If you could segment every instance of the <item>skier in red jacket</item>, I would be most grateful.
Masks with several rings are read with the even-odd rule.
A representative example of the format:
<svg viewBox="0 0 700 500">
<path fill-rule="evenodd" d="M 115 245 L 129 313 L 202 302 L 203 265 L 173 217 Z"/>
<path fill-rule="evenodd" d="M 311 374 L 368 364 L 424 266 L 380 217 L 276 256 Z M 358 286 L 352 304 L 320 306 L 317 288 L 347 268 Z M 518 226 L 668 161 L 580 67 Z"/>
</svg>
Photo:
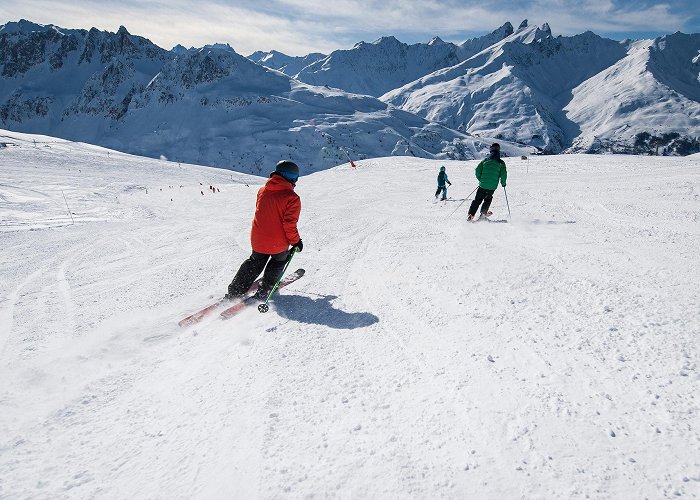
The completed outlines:
<svg viewBox="0 0 700 500">
<path fill-rule="evenodd" d="M 279 161 L 265 185 L 258 191 L 255 214 L 252 225 L 251 234 L 252 255 L 242 263 L 235 277 L 228 287 L 227 298 L 232 299 L 243 296 L 260 274 L 264 271 L 262 283 L 255 295 L 259 299 L 264 300 L 270 292 L 281 275 L 290 251 L 302 252 L 303 244 L 297 229 L 297 224 L 301 209 L 301 200 L 294 190 L 299 174 L 299 167 L 290 160 Z"/>
</svg>

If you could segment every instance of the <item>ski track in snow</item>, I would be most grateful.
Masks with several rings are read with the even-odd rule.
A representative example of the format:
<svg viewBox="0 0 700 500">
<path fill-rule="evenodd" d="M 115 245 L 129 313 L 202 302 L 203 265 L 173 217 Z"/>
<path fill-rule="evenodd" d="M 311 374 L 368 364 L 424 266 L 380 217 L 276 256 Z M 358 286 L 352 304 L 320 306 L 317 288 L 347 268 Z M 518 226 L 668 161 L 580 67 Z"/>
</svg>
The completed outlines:
<svg viewBox="0 0 700 500">
<path fill-rule="evenodd" d="M 308 273 L 277 296 L 266 316 L 251 308 L 224 322 L 215 316 L 184 330 L 176 321 L 220 296 L 249 250 L 248 234 L 257 188 L 265 180 L 226 171 L 140 158 L 58 140 L 36 149 L 30 136 L 8 133 L 17 145 L 0 151 L 0 260 L 0 498 L 252 498 L 361 497 L 398 498 L 652 498 L 700 495 L 700 450 L 697 359 L 699 326 L 699 159 L 613 156 L 552 156 L 508 160 L 508 194 L 513 217 L 508 224 L 466 223 L 467 201 L 454 211 L 475 186 L 472 162 L 441 162 L 409 158 L 376 158 L 302 177 L 297 188 L 303 202 L 300 230 L 306 249 L 291 262 Z M 454 203 L 432 201 L 439 165 L 447 165 Z M 508 216 L 502 189 L 492 204 L 496 219 Z M 72 226 L 60 191 L 64 192 L 76 219 Z"/>
</svg>

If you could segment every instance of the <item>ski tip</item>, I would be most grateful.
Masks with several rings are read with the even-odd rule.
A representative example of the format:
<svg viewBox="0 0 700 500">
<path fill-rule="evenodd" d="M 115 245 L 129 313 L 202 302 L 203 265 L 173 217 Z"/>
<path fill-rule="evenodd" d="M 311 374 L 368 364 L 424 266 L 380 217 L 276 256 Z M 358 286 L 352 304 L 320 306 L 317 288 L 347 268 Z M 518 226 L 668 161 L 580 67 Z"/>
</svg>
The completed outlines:
<svg viewBox="0 0 700 500">
<path fill-rule="evenodd" d="M 301 268 L 299 268 L 293 273 L 299 276 L 303 276 L 305 273 L 306 272 L 305 269 Z"/>
</svg>

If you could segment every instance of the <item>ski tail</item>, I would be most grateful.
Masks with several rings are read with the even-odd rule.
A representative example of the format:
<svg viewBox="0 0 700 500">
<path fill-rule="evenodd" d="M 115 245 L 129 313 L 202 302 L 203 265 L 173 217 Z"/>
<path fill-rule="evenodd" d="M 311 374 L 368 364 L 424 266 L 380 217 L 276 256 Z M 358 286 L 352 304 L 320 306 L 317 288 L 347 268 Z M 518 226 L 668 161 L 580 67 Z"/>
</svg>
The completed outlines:
<svg viewBox="0 0 700 500">
<path fill-rule="evenodd" d="M 217 302 L 213 303 L 206 307 L 184 318 L 178 322 L 178 326 L 185 327 L 190 326 L 199 322 L 214 311 L 222 304 L 227 301 L 225 298 L 220 298 Z"/>
<path fill-rule="evenodd" d="M 231 302 L 223 296 L 222 298 L 198 311 L 184 318 L 178 322 L 178 326 L 183 327 L 187 327 L 198 323 L 217 310 L 221 305 L 228 304 Z M 246 294 L 243 299 L 247 296 L 257 292 L 262 280 L 260 279 L 255 281 Z"/>
</svg>

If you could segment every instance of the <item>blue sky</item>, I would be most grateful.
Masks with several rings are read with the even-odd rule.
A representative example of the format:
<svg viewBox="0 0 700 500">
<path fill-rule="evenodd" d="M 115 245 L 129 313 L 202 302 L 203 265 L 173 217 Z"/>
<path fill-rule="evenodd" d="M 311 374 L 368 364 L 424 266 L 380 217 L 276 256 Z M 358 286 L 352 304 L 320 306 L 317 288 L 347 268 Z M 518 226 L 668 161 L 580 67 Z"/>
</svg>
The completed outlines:
<svg viewBox="0 0 700 500">
<path fill-rule="evenodd" d="M 21 19 L 68 28 L 97 28 L 114 32 L 123 24 L 131 33 L 143 36 L 168 49 L 178 43 L 188 47 L 214 43 L 229 43 L 237 52 L 246 55 L 256 50 L 278 50 L 291 55 L 301 55 L 315 51 L 327 53 L 335 49 L 349 48 L 359 41 L 371 41 L 390 34 L 407 43 L 426 42 L 436 35 L 446 41 L 459 42 L 491 31 L 509 20 L 515 27 L 525 18 L 532 24 L 549 23 L 554 34 L 570 35 L 589 30 L 610 38 L 650 38 L 677 31 L 700 33 L 700 8 L 697 0 L 672 0 L 661 2 L 626 0 L 498 0 L 494 1 L 456 0 L 208 0 L 189 1 L 183 0 L 80 0 L 4 0 L 0 15 L 0 24 Z"/>
</svg>

